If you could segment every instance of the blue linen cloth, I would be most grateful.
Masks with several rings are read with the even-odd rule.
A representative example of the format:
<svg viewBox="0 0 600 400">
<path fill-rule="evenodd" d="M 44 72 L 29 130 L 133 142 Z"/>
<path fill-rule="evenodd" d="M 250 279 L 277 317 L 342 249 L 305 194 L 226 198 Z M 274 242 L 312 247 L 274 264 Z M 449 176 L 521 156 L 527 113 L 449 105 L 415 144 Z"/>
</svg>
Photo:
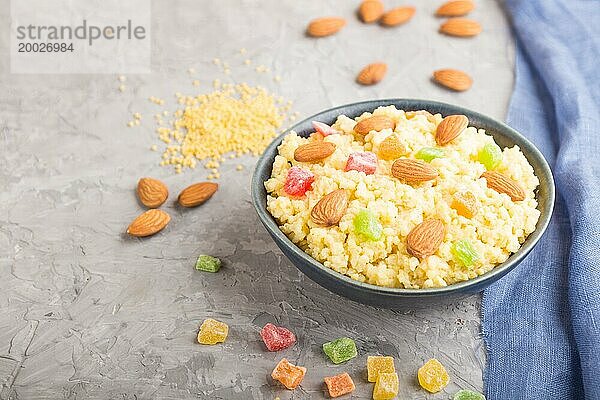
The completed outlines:
<svg viewBox="0 0 600 400">
<path fill-rule="evenodd" d="M 489 400 L 546 399 L 600 400 L 600 0 L 506 0 L 505 4 L 513 25 L 517 43 L 516 82 L 508 114 L 508 123 L 526 136 L 541 150 L 552 167 L 557 187 L 557 200 L 554 215 L 546 233 L 537 246 L 519 267 L 484 292 L 482 331 L 488 350 L 488 362 L 484 376 L 485 393 Z"/>
</svg>

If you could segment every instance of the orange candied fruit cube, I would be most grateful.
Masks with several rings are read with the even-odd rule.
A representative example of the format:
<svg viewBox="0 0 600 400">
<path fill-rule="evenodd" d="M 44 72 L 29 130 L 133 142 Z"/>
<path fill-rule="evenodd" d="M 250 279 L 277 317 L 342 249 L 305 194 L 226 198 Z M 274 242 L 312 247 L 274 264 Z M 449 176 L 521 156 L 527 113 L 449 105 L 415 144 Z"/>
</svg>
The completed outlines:
<svg viewBox="0 0 600 400">
<path fill-rule="evenodd" d="M 344 373 L 331 377 L 325 377 L 324 380 L 329 392 L 329 396 L 333 398 L 341 396 L 350 393 L 355 390 L 355 386 L 352 379 L 348 373 Z"/>
<path fill-rule="evenodd" d="M 378 154 L 379 158 L 386 160 L 394 160 L 400 157 L 406 153 L 406 148 L 400 141 L 396 134 L 392 134 L 386 138 L 382 141 L 379 147 Z"/>
<path fill-rule="evenodd" d="M 299 386 L 303 379 L 306 372 L 307 371 L 305 367 L 296 366 L 288 362 L 287 358 L 283 358 L 276 366 L 273 371 L 271 375 L 273 379 L 278 381 L 284 385 L 288 389 L 292 390 Z"/>
<path fill-rule="evenodd" d="M 477 210 L 477 201 L 475 197 L 472 192 L 466 191 L 468 192 L 458 192 L 454 194 L 452 202 L 451 207 L 456 210 L 458 214 L 464 217 L 468 218 L 472 218 L 476 214 Z"/>
</svg>

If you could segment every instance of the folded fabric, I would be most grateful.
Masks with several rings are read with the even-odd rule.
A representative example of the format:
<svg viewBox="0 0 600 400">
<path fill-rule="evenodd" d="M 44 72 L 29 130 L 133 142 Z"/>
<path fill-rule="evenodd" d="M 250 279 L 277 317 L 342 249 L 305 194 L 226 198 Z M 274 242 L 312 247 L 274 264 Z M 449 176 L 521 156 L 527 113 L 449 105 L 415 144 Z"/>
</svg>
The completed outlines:
<svg viewBox="0 0 600 400">
<path fill-rule="evenodd" d="M 508 123 L 527 137 L 542 151 L 552 168 L 557 189 L 555 212 L 547 232 L 526 260 L 510 274 L 486 290 L 483 299 L 483 334 L 488 350 L 488 363 L 483 377 L 487 399 L 596 399 L 600 399 L 600 67 L 600 0 L 506 0 L 505 4 L 513 25 L 517 43 L 516 82 L 508 114 Z"/>
</svg>

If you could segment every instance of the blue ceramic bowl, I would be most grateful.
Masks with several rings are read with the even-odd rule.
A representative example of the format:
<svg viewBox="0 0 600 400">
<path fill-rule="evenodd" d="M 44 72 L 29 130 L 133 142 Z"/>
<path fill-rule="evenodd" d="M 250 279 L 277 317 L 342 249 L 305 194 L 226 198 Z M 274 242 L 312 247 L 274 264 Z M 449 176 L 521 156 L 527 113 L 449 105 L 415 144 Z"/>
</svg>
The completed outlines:
<svg viewBox="0 0 600 400">
<path fill-rule="evenodd" d="M 389 288 L 359 282 L 322 265 L 298 247 L 280 231 L 275 220 L 266 209 L 266 200 L 267 194 L 263 183 L 271 176 L 273 162 L 282 139 L 289 131 L 285 132 L 273 141 L 258 161 L 253 175 L 251 192 L 254 206 L 261 221 L 278 246 L 294 265 L 311 279 L 328 290 L 356 301 L 367 304 L 393 308 L 431 303 L 431 301 L 451 300 L 479 292 L 508 273 L 518 265 L 534 247 L 546 229 L 552 214 L 555 196 L 554 182 L 549 166 L 538 149 L 521 134 L 504 124 L 491 118 L 458 106 L 426 100 L 404 99 L 387 99 L 360 102 L 336 107 L 319 113 L 289 128 L 302 136 L 307 136 L 313 131 L 311 120 L 332 124 L 341 113 L 353 118 L 380 106 L 393 105 L 405 111 L 423 110 L 444 115 L 463 114 L 469 118 L 469 125 L 486 130 L 501 147 L 518 145 L 532 166 L 540 182 L 537 192 L 538 208 L 541 213 L 536 230 L 526 239 L 521 248 L 504 262 L 489 272 L 474 279 L 439 288 L 413 289 Z"/>
</svg>

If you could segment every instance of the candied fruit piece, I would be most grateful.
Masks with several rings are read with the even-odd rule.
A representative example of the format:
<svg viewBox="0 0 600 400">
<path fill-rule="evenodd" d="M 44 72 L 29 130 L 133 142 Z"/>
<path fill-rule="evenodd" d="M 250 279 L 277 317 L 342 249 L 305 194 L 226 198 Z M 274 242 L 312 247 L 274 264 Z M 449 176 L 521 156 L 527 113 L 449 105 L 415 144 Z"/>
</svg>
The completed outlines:
<svg viewBox="0 0 600 400">
<path fill-rule="evenodd" d="M 344 373 L 331 377 L 325 377 L 324 380 L 329 392 L 329 396 L 332 398 L 338 397 L 350 393 L 355 390 L 355 386 L 352 379 L 348 373 Z"/>
<path fill-rule="evenodd" d="M 304 367 L 296 366 L 288 362 L 287 358 L 283 358 L 276 366 L 273 371 L 271 375 L 273 379 L 278 381 L 284 385 L 288 389 L 292 390 L 296 388 L 300 384 L 303 379 L 306 372 L 306 368 Z"/>
<path fill-rule="evenodd" d="M 224 342 L 227 337 L 228 333 L 228 325 L 222 322 L 209 318 L 204 320 L 201 326 L 198 334 L 197 339 L 200 344 L 204 344 L 211 345 L 219 343 Z"/>
<path fill-rule="evenodd" d="M 443 149 L 438 148 L 434 147 L 426 147 L 422 148 L 415 154 L 415 158 L 425 160 L 423 161 L 430 162 L 436 158 L 441 158 L 445 157 L 445 153 Z"/>
<path fill-rule="evenodd" d="M 222 264 L 220 259 L 207 255 L 200 255 L 197 260 L 195 267 L 198 270 L 209 272 L 218 272 Z"/>
<path fill-rule="evenodd" d="M 502 154 L 502 150 L 494 143 L 486 143 L 478 153 L 478 161 L 485 166 L 487 170 L 492 170 L 496 168 L 501 164 L 503 155 Z"/>
<path fill-rule="evenodd" d="M 392 134 L 383 140 L 379 146 L 378 156 L 382 159 L 387 161 L 396 159 L 407 153 L 406 152 L 406 147 L 401 143 L 399 139 L 396 135 Z"/>
<path fill-rule="evenodd" d="M 269 351 L 277 351 L 285 349 L 291 346 L 296 342 L 296 338 L 294 334 L 289 330 L 283 327 L 277 326 L 271 323 L 267 323 L 260 332 L 260 335 L 266 346 Z"/>
<path fill-rule="evenodd" d="M 312 188 L 312 184 L 315 179 L 314 173 L 296 166 L 292 166 L 288 171 L 284 185 L 284 191 L 288 194 L 295 197 L 299 197 L 304 196 L 306 192 Z"/>
<path fill-rule="evenodd" d="M 479 259 L 479 257 L 476 250 L 470 241 L 466 239 L 461 239 L 453 243 L 451 247 L 451 252 L 455 260 L 456 261 L 463 266 L 467 267 L 471 266 L 476 263 Z"/>
<path fill-rule="evenodd" d="M 342 337 L 329 342 L 323 344 L 323 349 L 324 353 L 328 356 L 333 363 L 338 364 L 345 362 L 357 356 L 357 350 L 355 342 L 351 339 L 346 337 Z"/>
<path fill-rule="evenodd" d="M 315 130 L 319 133 L 325 137 L 334 134 L 339 134 L 340 132 L 328 125 L 317 121 L 312 121 L 312 125 Z"/>
<path fill-rule="evenodd" d="M 367 209 L 361 209 L 354 218 L 353 222 L 354 226 L 356 232 L 364 236 L 368 239 L 374 241 L 380 240 L 383 235 L 383 227 L 374 213 Z"/>
<path fill-rule="evenodd" d="M 368 382 L 376 382 L 377 378 L 380 373 L 395 373 L 395 368 L 394 361 L 393 357 L 389 356 L 369 356 L 367 360 L 367 364 Z"/>
<path fill-rule="evenodd" d="M 449 376 L 444 366 L 436 359 L 429 359 L 418 371 L 418 380 L 420 385 L 426 390 L 432 393 L 436 393 L 443 389 L 449 382 Z"/>
<path fill-rule="evenodd" d="M 477 208 L 477 201 L 475 197 L 472 192 L 466 191 L 468 192 L 458 192 L 454 194 L 452 202 L 451 207 L 456 210 L 458 214 L 464 217 L 468 218 L 472 218 L 476 214 Z"/>
<path fill-rule="evenodd" d="M 373 400 L 390 400 L 395 398 L 398 393 L 399 387 L 399 381 L 397 373 L 392 373 L 380 372 L 377 377 L 373 392 Z"/>
<path fill-rule="evenodd" d="M 464 390 L 464 389 L 459 391 L 453 396 L 453 400 L 486 400 L 485 396 L 483 394 L 469 390 Z"/>
<path fill-rule="evenodd" d="M 374 153 L 370 152 L 356 152 L 351 154 L 350 154 L 345 167 L 345 171 L 355 170 L 358 171 L 363 172 L 368 175 L 374 174 L 377 168 L 377 157 Z"/>
</svg>

